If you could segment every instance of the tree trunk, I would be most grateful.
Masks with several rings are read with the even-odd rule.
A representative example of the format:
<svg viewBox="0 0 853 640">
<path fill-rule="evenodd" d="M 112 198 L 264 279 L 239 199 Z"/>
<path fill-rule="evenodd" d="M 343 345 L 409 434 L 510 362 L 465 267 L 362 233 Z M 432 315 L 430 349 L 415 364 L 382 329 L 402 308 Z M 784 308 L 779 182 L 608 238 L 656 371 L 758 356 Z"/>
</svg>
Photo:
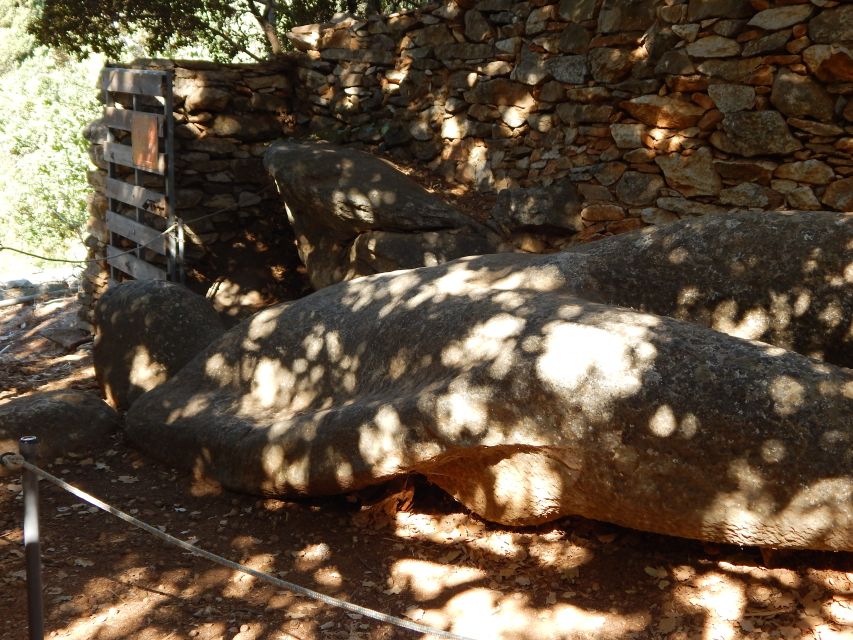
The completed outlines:
<svg viewBox="0 0 853 640">
<path fill-rule="evenodd" d="M 276 3 L 272 0 L 263 1 L 259 4 L 265 8 L 263 12 L 255 0 L 245 0 L 250 12 L 261 28 L 267 41 L 268 47 L 271 55 L 276 56 L 282 53 L 282 46 L 276 25 L 277 20 Z"/>
</svg>

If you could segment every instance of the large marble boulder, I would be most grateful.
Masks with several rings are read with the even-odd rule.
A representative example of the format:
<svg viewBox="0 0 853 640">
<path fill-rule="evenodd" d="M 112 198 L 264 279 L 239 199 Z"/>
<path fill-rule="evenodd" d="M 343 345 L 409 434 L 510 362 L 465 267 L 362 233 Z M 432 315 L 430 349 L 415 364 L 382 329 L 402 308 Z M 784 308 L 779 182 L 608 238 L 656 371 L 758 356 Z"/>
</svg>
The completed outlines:
<svg viewBox="0 0 853 640">
<path fill-rule="evenodd" d="M 296 235 L 298 250 L 312 285 L 317 289 L 345 280 L 385 271 L 435 265 L 460 257 L 494 252 L 499 244 L 499 237 L 484 226 L 456 209 L 383 160 L 360 150 L 328 144 L 285 140 L 274 143 L 265 154 L 265 166 L 275 179 L 287 208 L 289 218 Z"/>
<path fill-rule="evenodd" d="M 838 214 L 813 227 L 805 217 L 769 217 L 788 231 L 774 236 L 760 217 L 738 216 L 679 223 L 665 230 L 602 241 L 598 247 L 544 256 L 502 254 L 463 259 L 435 267 L 371 276 L 329 287 L 300 300 L 264 310 L 213 342 L 167 383 L 140 397 L 127 413 L 126 434 L 141 449 L 170 464 L 208 474 L 235 490 L 274 495 L 326 495 L 352 491 L 406 473 L 421 473 L 486 519 L 512 525 L 535 524 L 574 514 L 650 531 L 720 542 L 788 548 L 853 550 L 853 371 L 772 344 L 735 337 L 688 320 L 713 325 L 719 305 L 747 310 L 780 296 L 796 300 L 803 282 L 816 284 L 811 298 L 794 308 L 799 318 L 811 303 L 825 311 L 820 282 L 831 288 L 850 274 L 847 253 L 834 262 L 817 259 L 834 242 L 827 233 L 851 237 L 850 219 Z M 785 332 L 766 331 L 762 338 L 826 354 L 838 340 L 834 322 L 822 325 L 787 322 Z M 702 225 L 726 225 L 739 255 L 685 240 L 677 233 L 711 233 Z M 797 263 L 799 268 L 753 276 L 751 256 L 760 252 Z M 850 327 L 850 285 L 837 287 L 838 322 Z M 683 320 L 613 304 L 618 291 L 624 304 L 683 314 Z M 611 241 L 624 256 L 608 271 Z M 634 265 L 636 281 L 624 277 L 629 265 Z M 623 293 L 642 283 L 647 293 Z M 665 276 L 660 288 L 649 278 Z"/>
<path fill-rule="evenodd" d="M 679 222 L 576 247 L 561 263 L 572 291 L 589 300 L 629 307 L 707 326 L 730 335 L 762 341 L 849 368 L 853 368 L 853 214 L 809 211 L 805 212 L 760 212 L 687 218 Z"/>
<path fill-rule="evenodd" d="M 97 380 L 101 386 L 109 403 L 120 411 L 126 410 L 138 396 L 162 383 L 176 373 L 202 349 L 224 332 L 224 326 L 210 302 L 180 285 L 163 281 L 126 281 L 125 282 L 111 287 L 99 299 L 95 308 L 96 335 L 93 350 L 93 361 Z"/>
<path fill-rule="evenodd" d="M 41 460 L 49 463 L 58 457 L 70 455 L 85 456 L 106 450 L 113 444 L 111 436 L 120 430 L 120 422 L 118 414 L 100 398 L 92 393 L 79 390 L 70 389 L 36 393 L 8 401 L 0 406 L 0 453 L 11 451 L 17 452 L 20 437 L 30 435 L 39 437 L 38 455 Z M 0 477 L 8 474 L 4 467 L 0 466 Z"/>
</svg>

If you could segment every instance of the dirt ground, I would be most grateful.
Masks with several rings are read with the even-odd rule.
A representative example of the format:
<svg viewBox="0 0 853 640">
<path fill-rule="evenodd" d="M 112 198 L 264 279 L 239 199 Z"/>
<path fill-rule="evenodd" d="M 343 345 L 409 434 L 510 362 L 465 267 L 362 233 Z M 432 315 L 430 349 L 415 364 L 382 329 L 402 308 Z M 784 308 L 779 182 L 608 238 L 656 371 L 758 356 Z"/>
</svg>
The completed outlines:
<svg viewBox="0 0 853 640">
<path fill-rule="evenodd" d="M 99 450 L 44 462 L 52 473 L 149 523 L 211 551 L 288 580 L 361 605 L 482 640 L 611 639 L 723 640 L 768 638 L 830 640 L 853 637 L 853 554 L 794 553 L 765 560 L 757 549 L 720 546 L 638 532 L 572 517 L 540 528 L 510 529 L 485 523 L 421 480 L 341 498 L 295 503 L 233 494 L 142 458 L 117 434 Z M 406 631 L 300 597 L 162 543 L 44 481 L 41 492 L 46 628 L 50 638 L 89 639 L 382 640 L 429 637 Z M 73 331 L 74 302 L 66 301 L 0 308 L 0 404 L 31 392 L 70 387 L 96 391 L 91 360 L 91 342 Z M 20 478 L 8 475 L 0 481 L 0 638 L 14 640 L 27 637 Z"/>
</svg>

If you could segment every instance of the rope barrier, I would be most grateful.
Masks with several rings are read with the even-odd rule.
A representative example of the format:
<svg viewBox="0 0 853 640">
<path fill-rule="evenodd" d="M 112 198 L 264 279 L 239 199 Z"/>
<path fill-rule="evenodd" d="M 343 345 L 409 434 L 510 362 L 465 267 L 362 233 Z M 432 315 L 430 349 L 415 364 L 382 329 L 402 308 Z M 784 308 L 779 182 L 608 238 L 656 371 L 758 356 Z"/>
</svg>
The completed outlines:
<svg viewBox="0 0 853 640">
<path fill-rule="evenodd" d="M 179 226 L 193 224 L 205 219 L 227 212 L 238 207 L 240 203 L 236 203 L 186 221 L 181 221 L 170 225 L 156 236 L 147 242 L 138 244 L 135 248 L 114 254 L 112 257 L 117 257 L 132 254 L 142 248 L 146 248 L 168 234 Z M 90 264 L 103 262 L 106 258 L 77 260 L 58 258 L 54 258 L 43 256 L 8 246 L 0 245 L 0 251 L 9 251 L 45 261 L 75 264 Z M 271 189 L 274 185 L 270 184 L 251 194 L 257 196 L 262 194 Z"/>
<path fill-rule="evenodd" d="M 24 468 L 88 503 L 152 535 L 165 542 L 220 565 L 252 576 L 286 590 L 331 606 L 368 617 L 377 621 L 393 625 L 416 633 L 429 634 L 451 640 L 477 640 L 389 615 L 324 594 L 251 568 L 225 558 L 168 534 L 106 503 L 25 460 L 23 456 L 13 453 L 5 453 L 0 456 L 0 464 L 10 469 Z"/>
</svg>

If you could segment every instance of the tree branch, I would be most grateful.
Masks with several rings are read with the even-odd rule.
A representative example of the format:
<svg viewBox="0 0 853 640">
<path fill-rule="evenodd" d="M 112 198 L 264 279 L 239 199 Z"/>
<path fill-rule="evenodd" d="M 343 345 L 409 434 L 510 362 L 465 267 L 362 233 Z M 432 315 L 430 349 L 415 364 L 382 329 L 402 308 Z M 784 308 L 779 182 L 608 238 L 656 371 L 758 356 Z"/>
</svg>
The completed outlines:
<svg viewBox="0 0 853 640">
<path fill-rule="evenodd" d="M 217 28 L 211 23 L 204 28 L 215 34 L 226 42 L 236 51 L 241 51 L 245 53 L 254 60 L 258 62 L 263 62 L 264 58 L 255 55 L 244 46 L 232 39 L 228 33 L 222 30 Z"/>
<path fill-rule="evenodd" d="M 282 53 L 282 47 L 278 32 L 275 23 L 275 15 L 276 3 L 271 0 L 265 2 L 262 0 L 245 0 L 246 6 L 261 28 L 267 40 L 271 52 L 274 56 Z M 263 6 L 267 11 L 266 16 L 261 10 L 259 5 Z"/>
</svg>

